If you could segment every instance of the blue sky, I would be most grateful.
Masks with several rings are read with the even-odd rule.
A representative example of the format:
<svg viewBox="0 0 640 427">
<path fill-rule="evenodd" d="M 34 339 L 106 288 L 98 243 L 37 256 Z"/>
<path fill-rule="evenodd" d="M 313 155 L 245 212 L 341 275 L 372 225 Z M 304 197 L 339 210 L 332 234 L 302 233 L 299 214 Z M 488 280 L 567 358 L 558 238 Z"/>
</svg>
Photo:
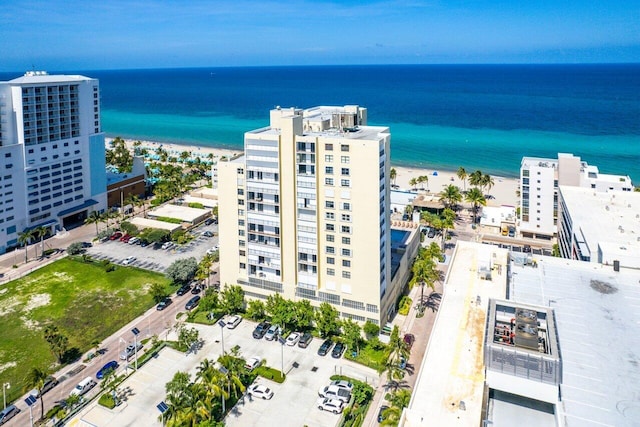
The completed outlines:
<svg viewBox="0 0 640 427">
<path fill-rule="evenodd" d="M 417 1 L 407 0 L 353 1 L 191 0 L 128 0 L 67 0 L 0 0 L 0 71 L 21 71 L 29 69 L 68 70 L 174 67 L 349 64 L 464 63 L 519 63 L 640 62 L 640 0 L 535 0 Z"/>
</svg>

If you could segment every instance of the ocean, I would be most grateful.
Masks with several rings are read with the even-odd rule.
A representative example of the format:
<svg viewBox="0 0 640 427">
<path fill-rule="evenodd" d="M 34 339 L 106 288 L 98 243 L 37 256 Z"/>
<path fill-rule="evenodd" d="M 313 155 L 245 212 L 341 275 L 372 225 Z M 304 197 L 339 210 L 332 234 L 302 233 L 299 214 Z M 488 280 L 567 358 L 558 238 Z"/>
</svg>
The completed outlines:
<svg viewBox="0 0 640 427">
<path fill-rule="evenodd" d="M 243 132 L 268 125 L 269 110 L 276 106 L 305 108 L 320 105 L 341 105 L 356 104 L 367 108 L 369 124 L 390 126 L 392 138 L 392 162 L 396 165 L 455 171 L 459 166 L 503 176 L 517 176 L 522 156 L 555 157 L 559 151 L 573 153 L 606 173 L 629 174 L 635 183 L 640 183 L 640 64 L 579 65 L 437 65 L 261 67 L 87 71 L 66 71 L 100 79 L 103 130 L 110 136 L 237 149 L 243 148 Z M 20 74 L 1 73 L 0 78 L 5 81 Z"/>
</svg>

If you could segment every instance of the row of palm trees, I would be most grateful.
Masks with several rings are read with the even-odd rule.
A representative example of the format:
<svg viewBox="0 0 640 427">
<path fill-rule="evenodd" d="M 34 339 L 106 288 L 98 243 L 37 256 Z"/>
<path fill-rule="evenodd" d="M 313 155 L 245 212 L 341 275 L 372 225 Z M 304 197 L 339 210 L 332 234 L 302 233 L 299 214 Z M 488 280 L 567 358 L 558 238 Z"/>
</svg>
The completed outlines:
<svg viewBox="0 0 640 427">
<path fill-rule="evenodd" d="M 469 184 L 477 188 L 487 189 L 486 190 L 488 194 L 495 183 L 493 179 L 490 174 L 485 174 L 481 171 L 477 170 L 471 173 L 467 172 L 464 167 L 459 167 L 459 168 L 456 174 L 459 179 L 463 181 L 464 186 L 464 190 L 466 193 L 466 184 L 468 180 Z"/>
<path fill-rule="evenodd" d="M 106 223 L 108 229 L 110 219 L 117 219 L 124 215 L 124 211 L 121 215 L 117 212 L 108 210 L 103 212 L 93 211 L 88 215 L 84 222 L 86 224 L 95 224 L 96 228 L 96 235 L 100 234 L 98 226 L 101 223 Z M 145 201 L 141 199 L 136 195 L 130 194 L 124 201 L 124 205 L 131 205 L 135 207 L 145 206 Z"/>
<path fill-rule="evenodd" d="M 450 209 L 454 207 L 463 200 L 472 204 L 474 217 L 474 223 L 475 225 L 477 212 L 480 205 L 486 206 L 486 199 L 482 191 L 477 187 L 473 187 L 463 193 L 460 190 L 457 186 L 451 184 L 446 187 L 443 190 L 440 194 L 440 201 L 445 207 Z"/>
<path fill-rule="evenodd" d="M 32 239 L 40 239 L 41 247 L 41 257 L 44 256 L 44 238 L 50 233 L 50 227 L 40 226 L 35 228 L 30 229 L 26 229 L 22 232 L 18 233 L 18 241 L 19 245 L 24 246 L 25 250 L 25 263 L 29 262 L 28 261 L 28 246 Z M 36 248 L 36 258 L 37 256 L 37 246 Z"/>
</svg>

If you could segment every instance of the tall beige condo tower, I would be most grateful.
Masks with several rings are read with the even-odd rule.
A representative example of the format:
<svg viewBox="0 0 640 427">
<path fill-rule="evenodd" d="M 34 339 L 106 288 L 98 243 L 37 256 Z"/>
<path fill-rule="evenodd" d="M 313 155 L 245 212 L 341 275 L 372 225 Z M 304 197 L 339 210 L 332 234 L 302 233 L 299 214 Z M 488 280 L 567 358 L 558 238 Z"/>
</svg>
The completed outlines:
<svg viewBox="0 0 640 427">
<path fill-rule="evenodd" d="M 309 299 L 315 307 L 324 302 L 332 304 L 344 317 L 363 322 L 369 320 L 377 324 L 385 322 L 393 307 L 388 286 L 391 282 L 390 261 L 389 197 L 390 133 L 387 127 L 367 126 L 367 109 L 356 106 L 339 107 L 317 107 L 305 110 L 293 108 L 275 108 L 270 113 L 270 126 L 245 133 L 244 156 L 219 164 L 219 209 L 221 269 L 221 284 L 240 284 L 249 298 L 265 298 L 275 292 L 290 300 Z"/>
</svg>

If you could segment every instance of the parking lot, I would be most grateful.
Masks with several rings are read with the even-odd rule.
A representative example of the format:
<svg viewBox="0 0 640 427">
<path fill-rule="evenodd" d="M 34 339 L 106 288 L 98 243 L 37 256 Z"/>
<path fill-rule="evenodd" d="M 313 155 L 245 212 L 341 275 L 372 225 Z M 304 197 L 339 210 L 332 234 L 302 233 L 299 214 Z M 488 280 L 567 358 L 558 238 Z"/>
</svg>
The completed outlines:
<svg viewBox="0 0 640 427">
<path fill-rule="evenodd" d="M 315 338 L 306 349 L 281 345 L 276 341 L 256 340 L 251 336 L 256 323 L 244 320 L 234 329 L 222 329 L 218 326 L 192 325 L 200 331 L 200 335 L 205 341 L 203 348 L 195 354 L 184 355 L 171 349 L 163 349 L 157 358 L 148 363 L 121 385 L 120 389 L 128 390 L 126 402 L 112 411 L 99 407 L 95 403 L 83 411 L 82 418 L 96 426 L 119 425 L 154 426 L 161 425 L 156 417 L 160 415 L 155 406 L 165 399 L 164 385 L 178 371 L 188 371 L 194 376 L 198 365 L 204 358 L 217 359 L 221 353 L 224 333 L 224 347 L 227 352 L 237 345 L 242 356 L 246 359 L 255 356 L 265 359 L 268 366 L 280 370 L 283 362 L 287 378 L 284 383 L 279 384 L 259 377 L 256 382 L 268 385 L 274 392 L 274 397 L 270 400 L 251 399 L 247 397 L 233 408 L 225 420 L 227 426 L 253 426 L 276 425 L 280 427 L 291 426 L 332 426 L 338 423 L 341 416 L 319 410 L 316 406 L 319 388 L 329 383 L 331 375 L 340 373 L 369 383 L 375 388 L 380 376 L 373 370 L 344 359 L 334 359 L 329 355 L 322 357 L 316 354 L 322 340 Z"/>
<path fill-rule="evenodd" d="M 216 223 L 208 226 L 201 225 L 195 228 L 190 232 L 197 237 L 188 243 L 183 245 L 177 245 L 170 249 L 166 250 L 151 245 L 144 247 L 137 244 L 130 244 L 122 242 L 119 240 L 107 240 L 104 242 L 98 243 L 87 249 L 87 254 L 96 259 L 102 260 L 106 259 L 117 264 L 122 264 L 124 260 L 130 257 L 136 257 L 134 261 L 127 264 L 128 265 L 142 268 L 159 272 L 164 272 L 167 267 L 177 259 L 191 257 L 195 257 L 198 261 L 203 258 L 208 250 L 213 247 L 218 245 L 217 227 Z M 202 234 L 206 231 L 214 233 L 214 237 L 207 237 Z"/>
</svg>

